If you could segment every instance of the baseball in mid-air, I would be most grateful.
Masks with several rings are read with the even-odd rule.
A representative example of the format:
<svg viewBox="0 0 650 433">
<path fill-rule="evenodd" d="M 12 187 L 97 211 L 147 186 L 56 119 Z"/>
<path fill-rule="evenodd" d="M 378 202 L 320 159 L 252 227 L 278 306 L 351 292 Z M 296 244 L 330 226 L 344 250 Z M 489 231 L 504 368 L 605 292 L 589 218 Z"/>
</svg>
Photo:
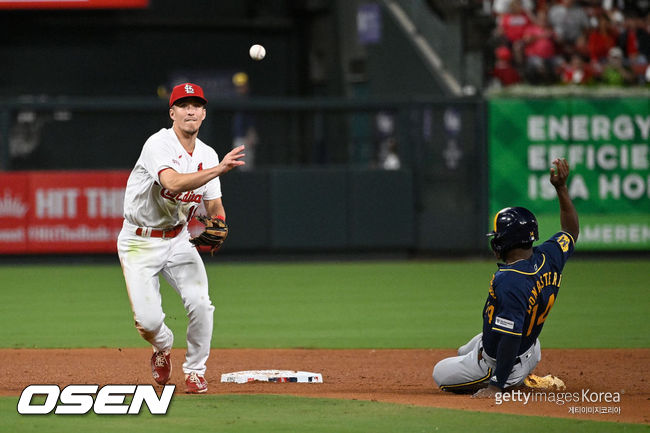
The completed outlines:
<svg viewBox="0 0 650 433">
<path fill-rule="evenodd" d="M 264 58 L 266 54 L 266 50 L 262 45 L 258 44 L 255 44 L 251 46 L 249 50 L 249 54 L 251 58 L 258 61 L 263 59 Z"/>
</svg>

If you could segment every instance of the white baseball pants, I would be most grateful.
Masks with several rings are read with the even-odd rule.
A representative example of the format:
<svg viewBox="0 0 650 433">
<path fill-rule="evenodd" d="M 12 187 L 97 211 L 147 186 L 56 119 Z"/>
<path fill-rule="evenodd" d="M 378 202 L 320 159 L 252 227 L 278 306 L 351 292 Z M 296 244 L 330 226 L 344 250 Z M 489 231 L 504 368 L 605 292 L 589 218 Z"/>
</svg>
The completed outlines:
<svg viewBox="0 0 650 433">
<path fill-rule="evenodd" d="M 482 347 L 482 332 L 458 349 L 458 356 L 443 359 L 436 364 L 433 371 L 433 378 L 435 382 L 442 390 L 461 393 L 466 392 L 473 392 L 486 386 L 493 374 L 496 367 L 496 360 L 486 355 Z M 506 383 L 506 387 L 520 385 L 523 381 L 534 369 L 541 359 L 541 348 L 539 340 L 524 353 L 519 356 Z"/>
<path fill-rule="evenodd" d="M 125 221 L 118 238 L 118 253 L 123 271 L 137 329 L 145 340 L 149 342 L 156 351 L 170 351 L 173 345 L 173 334 L 164 322 L 165 316 L 162 307 L 159 278 L 160 273 L 181 297 L 189 321 L 187 328 L 187 350 L 183 370 L 186 375 L 193 372 L 204 376 L 209 355 L 213 326 L 213 317 L 214 307 L 210 302 L 207 276 L 203 262 L 197 250 L 189 241 L 190 235 L 186 226 L 176 237 L 169 239 L 142 237 L 135 234 L 137 227 Z"/>
</svg>

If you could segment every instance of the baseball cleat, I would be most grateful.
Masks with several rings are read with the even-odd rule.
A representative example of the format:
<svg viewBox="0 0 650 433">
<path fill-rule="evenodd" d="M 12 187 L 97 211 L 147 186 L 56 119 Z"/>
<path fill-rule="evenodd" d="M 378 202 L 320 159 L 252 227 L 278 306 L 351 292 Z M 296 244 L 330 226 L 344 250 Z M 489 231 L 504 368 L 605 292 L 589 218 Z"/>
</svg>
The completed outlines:
<svg viewBox="0 0 650 433">
<path fill-rule="evenodd" d="M 192 394 L 203 393 L 207 392 L 208 387 L 207 386 L 207 382 L 203 376 L 201 376 L 194 372 L 193 372 L 186 376 L 186 380 L 185 380 L 187 388 L 186 392 Z"/>
<path fill-rule="evenodd" d="M 151 361 L 152 375 L 157 384 L 163 385 L 166 384 L 169 379 L 171 375 L 172 367 L 170 353 L 166 353 L 161 351 L 157 351 L 152 355 Z"/>
<path fill-rule="evenodd" d="M 524 383 L 527 387 L 537 389 L 549 389 L 562 390 L 566 389 L 565 383 L 559 378 L 553 375 L 549 375 L 541 377 L 533 374 L 529 374 L 524 380 Z"/>
</svg>

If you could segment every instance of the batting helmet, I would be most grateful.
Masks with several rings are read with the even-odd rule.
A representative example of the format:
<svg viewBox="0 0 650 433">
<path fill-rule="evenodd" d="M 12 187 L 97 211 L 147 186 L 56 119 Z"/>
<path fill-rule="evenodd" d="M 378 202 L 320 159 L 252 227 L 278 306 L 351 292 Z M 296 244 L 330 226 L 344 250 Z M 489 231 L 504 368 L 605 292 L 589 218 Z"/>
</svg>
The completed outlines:
<svg viewBox="0 0 650 433">
<path fill-rule="evenodd" d="M 509 207 L 501 210 L 495 215 L 493 232 L 487 234 L 491 239 L 490 243 L 493 250 L 499 257 L 503 258 L 508 251 L 514 248 L 530 248 L 533 242 L 539 239 L 538 228 L 538 223 L 533 213 L 522 207 Z"/>
</svg>

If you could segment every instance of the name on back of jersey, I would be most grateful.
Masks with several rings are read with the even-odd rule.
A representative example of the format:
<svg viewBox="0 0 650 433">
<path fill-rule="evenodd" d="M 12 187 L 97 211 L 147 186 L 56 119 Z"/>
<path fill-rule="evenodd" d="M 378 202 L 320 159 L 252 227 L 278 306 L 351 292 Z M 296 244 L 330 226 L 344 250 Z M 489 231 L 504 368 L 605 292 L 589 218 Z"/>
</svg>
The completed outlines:
<svg viewBox="0 0 650 433">
<path fill-rule="evenodd" d="M 540 275 L 536 281 L 535 286 L 532 288 L 531 293 L 528 299 L 528 306 L 527 313 L 531 312 L 533 307 L 536 305 L 538 296 L 544 288 L 550 285 L 553 286 L 560 287 L 562 276 L 563 275 L 557 272 L 553 272 L 549 271 Z"/>
</svg>

